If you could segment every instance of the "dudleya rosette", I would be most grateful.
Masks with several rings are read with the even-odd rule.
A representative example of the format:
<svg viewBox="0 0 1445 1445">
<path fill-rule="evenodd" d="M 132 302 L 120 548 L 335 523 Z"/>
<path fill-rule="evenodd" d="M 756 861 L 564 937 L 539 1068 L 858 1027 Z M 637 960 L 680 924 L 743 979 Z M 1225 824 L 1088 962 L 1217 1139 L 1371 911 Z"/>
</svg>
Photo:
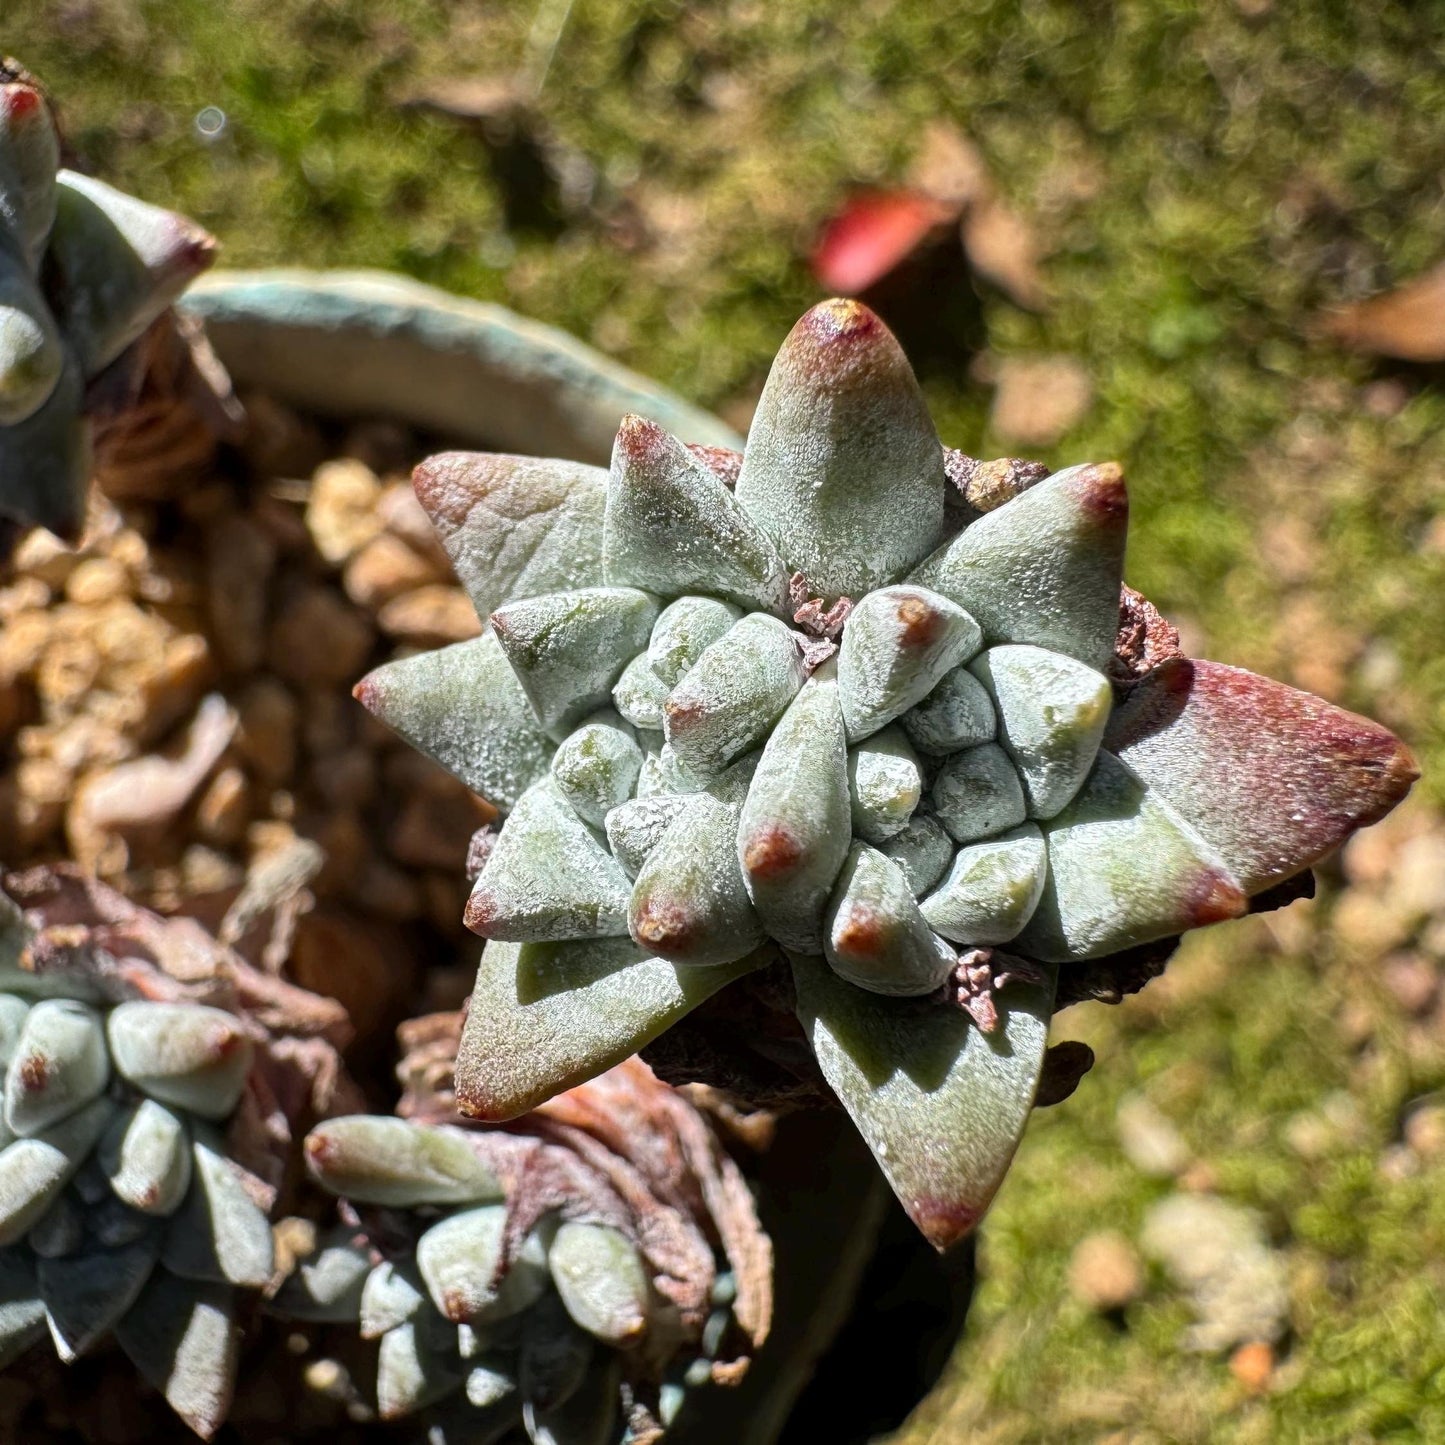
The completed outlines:
<svg viewBox="0 0 1445 1445">
<path fill-rule="evenodd" d="M 178 215 L 150 205 L 94 179 L 60 167 L 60 143 L 50 110 L 38 85 L 14 61 L 0 60 L 0 522 L 42 526 L 70 541 L 82 528 L 90 467 L 86 388 L 119 358 L 213 258 L 216 243 L 204 230 Z"/>
<path fill-rule="evenodd" d="M 74 868 L 36 868 L 0 876 L 0 1226 L 0 1369 L 35 1370 L 27 1352 L 48 1342 L 67 1365 L 113 1336 L 140 1374 L 200 1436 L 211 1437 L 230 1407 L 240 1353 L 240 1321 L 272 1277 L 275 1264 L 269 1211 L 286 1170 L 291 1128 L 352 1097 L 335 1046 L 350 1036 L 341 1006 L 250 967 L 188 918 L 162 919 Z"/>
<path fill-rule="evenodd" d="M 1182 658 L 1153 610 L 1122 586 L 1128 499 L 1116 465 L 1013 469 L 989 498 L 972 461 L 942 447 L 907 359 L 882 321 L 859 302 L 829 300 L 804 315 L 773 362 L 743 454 L 688 447 L 645 419 L 625 418 L 607 471 L 564 461 L 449 453 L 422 464 L 414 483 L 488 629 L 479 639 L 386 665 L 357 688 L 373 712 L 508 812 L 477 876 L 466 919 L 486 943 L 457 1074 L 460 1107 L 483 1118 L 510 1117 L 643 1047 L 701 1003 L 786 953 L 800 1021 L 822 1074 L 852 1116 L 911 1217 L 940 1249 L 968 1233 L 997 1189 L 1034 1102 L 1059 973 L 1246 912 L 1250 900 L 1308 867 L 1402 798 L 1416 774 L 1409 752 L 1385 729 L 1306 694 L 1235 668 Z"/>
<path fill-rule="evenodd" d="M 534 1445 L 651 1444 L 662 1438 L 691 1388 L 740 1381 L 770 1325 L 772 1253 L 745 1180 L 701 1113 L 634 1058 L 554 1100 L 506 1129 L 457 1126 L 448 1096 L 411 1117 L 350 1115 L 325 1122 L 308 1135 L 304 1151 L 312 1178 L 341 1199 L 342 1221 L 323 1233 L 269 1305 L 279 1316 L 342 1327 L 338 1334 L 377 1342 L 374 1355 L 348 1351 L 360 1364 L 360 1402 L 386 1420 L 415 1417 L 434 1445 L 531 1441 Z"/>
</svg>

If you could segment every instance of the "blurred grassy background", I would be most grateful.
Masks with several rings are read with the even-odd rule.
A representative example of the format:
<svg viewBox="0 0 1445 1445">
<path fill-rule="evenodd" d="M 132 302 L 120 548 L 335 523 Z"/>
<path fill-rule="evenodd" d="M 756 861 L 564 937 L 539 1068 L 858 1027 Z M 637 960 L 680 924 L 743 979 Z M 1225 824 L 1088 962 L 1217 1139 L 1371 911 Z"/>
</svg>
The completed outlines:
<svg viewBox="0 0 1445 1445">
<path fill-rule="evenodd" d="M 1420 751 L 1426 777 L 1400 822 L 1356 847 L 1318 901 L 1192 941 L 1165 980 L 1122 1009 L 1076 1008 L 1058 1026 L 1093 1043 L 1100 1064 L 1071 1102 L 1039 1116 L 981 1240 L 983 1282 L 969 1329 L 940 1392 L 904 1433 L 910 1445 L 956 1441 L 1445 1441 L 1445 1130 L 1421 1127 L 1445 1078 L 1438 972 L 1445 950 L 1444 845 L 1435 809 L 1445 797 L 1445 374 L 1366 360 L 1321 339 L 1321 311 L 1401 282 L 1445 256 L 1445 8 L 1252 1 L 978 4 L 734 0 L 705 6 L 596 0 L 479 4 L 461 0 L 8 0 L 0 40 L 54 88 L 78 162 L 128 189 L 186 210 L 224 238 L 227 262 L 391 267 L 560 325 L 741 421 L 774 349 L 796 315 L 820 294 L 804 260 L 812 235 L 849 187 L 902 177 L 929 120 L 952 121 L 976 142 L 1042 249 L 1051 304 L 1034 315 L 965 276 L 934 305 L 920 369 L 945 440 L 985 456 L 1019 448 L 991 430 L 991 385 L 1011 359 L 1070 357 L 1088 376 L 1090 403 L 1043 456 L 1057 464 L 1106 455 L 1124 462 L 1136 511 L 1128 578 L 1183 624 L 1193 649 L 1286 678 L 1382 718 Z M 1113 1316 L 1092 1311 L 1067 1281 L 1078 1241 L 1105 1226 L 1133 1237 L 1149 1203 L 1178 1186 L 1129 1163 L 1115 1122 L 1121 1098 L 1144 1095 L 1185 1141 L 1184 1183 L 1259 1209 L 1289 1281 L 1291 1331 L 1262 1377 L 1180 1346 L 1190 1307 L 1157 1275 Z M 533 97 L 480 121 L 407 101 L 479 78 Z M 225 112 L 221 134 L 207 141 L 195 120 L 206 106 Z"/>
</svg>

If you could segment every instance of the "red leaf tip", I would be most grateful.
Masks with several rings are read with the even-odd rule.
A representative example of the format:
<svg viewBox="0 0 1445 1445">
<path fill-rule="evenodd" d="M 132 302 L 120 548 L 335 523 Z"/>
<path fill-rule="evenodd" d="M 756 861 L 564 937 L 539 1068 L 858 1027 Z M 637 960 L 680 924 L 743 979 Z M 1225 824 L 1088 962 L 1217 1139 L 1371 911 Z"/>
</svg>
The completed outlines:
<svg viewBox="0 0 1445 1445">
<path fill-rule="evenodd" d="M 788 876 L 801 860 L 803 851 L 800 841 L 792 830 L 781 822 L 765 822 L 750 837 L 743 851 L 742 860 L 744 868 L 753 880 L 768 881 Z"/>
<path fill-rule="evenodd" d="M 930 1197 L 915 1199 L 906 1204 L 907 1213 L 923 1235 L 939 1253 L 943 1253 L 969 1235 L 982 1217 L 983 1209 L 964 1202 L 953 1202 Z"/>
</svg>

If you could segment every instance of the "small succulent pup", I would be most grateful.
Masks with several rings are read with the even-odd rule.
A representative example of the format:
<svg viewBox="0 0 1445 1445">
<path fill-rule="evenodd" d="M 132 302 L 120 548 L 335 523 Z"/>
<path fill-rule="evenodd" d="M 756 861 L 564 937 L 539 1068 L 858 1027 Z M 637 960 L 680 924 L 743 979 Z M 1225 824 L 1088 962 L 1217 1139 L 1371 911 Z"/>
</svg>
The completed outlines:
<svg viewBox="0 0 1445 1445">
<path fill-rule="evenodd" d="M 966 1235 L 992 1199 L 1035 1101 L 1055 1000 L 1079 997 L 1101 968 L 1137 974 L 1137 950 L 1243 913 L 1395 806 L 1417 775 L 1410 752 L 1382 726 L 1238 668 L 1182 657 L 1174 630 L 1122 582 L 1128 513 L 1119 467 L 982 464 L 941 446 L 907 359 L 881 320 L 857 301 L 818 304 L 795 325 L 771 368 L 743 454 L 689 447 L 639 416 L 623 420 L 609 470 L 510 456 L 445 454 L 420 466 L 414 484 L 488 628 L 478 640 L 385 665 L 357 687 L 363 704 L 509 814 L 480 861 L 466 922 L 487 939 L 456 1078 L 460 1108 L 483 1119 L 509 1118 L 644 1047 L 701 1004 L 749 990 L 787 1010 L 911 1216 L 939 1249 Z"/>
<path fill-rule="evenodd" d="M 0 877 L 0 1061 L 5 1071 L 0 1133 L 0 1369 L 16 1364 L 48 1335 L 57 1355 L 67 1364 L 112 1334 L 135 1367 L 197 1433 L 208 1438 L 225 1420 L 234 1387 L 242 1316 L 275 1271 L 269 1213 L 292 1153 L 291 1128 L 354 1102 L 335 1049 L 350 1032 L 340 1006 L 252 969 L 188 919 L 163 919 L 71 868 L 37 868 Z"/>
<path fill-rule="evenodd" d="M 437 1445 L 530 1439 L 536 1445 L 588 1445 L 620 1439 L 642 1445 L 660 1438 L 693 1385 L 736 1382 L 767 1334 L 771 1312 L 772 1254 L 743 1177 L 700 1113 L 635 1058 L 560 1096 L 505 1129 L 457 1126 L 448 1093 L 410 1090 L 401 1107 L 414 1117 L 356 1115 L 324 1121 L 304 1141 L 311 1177 L 340 1199 L 340 1219 L 287 1279 L 269 1307 L 282 1317 L 350 1327 L 376 1348 L 363 1369 L 375 1371 L 374 1407 L 383 1420 L 417 1415 Z M 424 1053 L 449 1033 L 452 1056 L 462 1027 L 456 1015 L 414 1021 L 430 1035 Z"/>
<path fill-rule="evenodd" d="M 74 540 L 83 526 L 90 467 L 86 393 L 213 259 L 216 242 L 192 222 L 60 166 L 60 144 L 51 111 L 38 84 L 12 60 L 0 60 L 0 524 L 9 536 L 21 526 L 40 525 L 66 540 Z"/>
</svg>

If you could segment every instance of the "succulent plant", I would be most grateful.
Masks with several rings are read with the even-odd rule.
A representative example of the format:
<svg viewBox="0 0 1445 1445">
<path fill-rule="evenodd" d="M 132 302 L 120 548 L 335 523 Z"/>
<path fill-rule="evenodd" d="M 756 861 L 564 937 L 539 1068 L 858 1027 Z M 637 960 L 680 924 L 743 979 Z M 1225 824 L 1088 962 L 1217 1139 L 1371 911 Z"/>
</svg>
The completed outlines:
<svg viewBox="0 0 1445 1445">
<path fill-rule="evenodd" d="M 141 1374 L 194 1430 L 208 1438 L 226 1416 L 234 1383 L 244 1300 L 268 1284 L 275 1269 L 269 1211 L 283 1177 L 291 1121 L 351 1102 L 333 1045 L 345 1037 L 344 1015 L 337 1005 L 251 969 L 188 919 L 162 919 L 74 870 L 38 868 L 5 876 L 0 901 L 0 1064 L 5 1068 L 0 1122 L 0 1369 L 16 1363 L 48 1334 L 57 1355 L 68 1364 L 111 1334 Z"/>
<path fill-rule="evenodd" d="M 823 1077 L 849 1111 L 913 1220 L 940 1249 L 969 1232 L 1001 1181 L 1036 1096 L 1054 1001 L 1087 993 L 1102 967 L 1138 972 L 1138 949 L 1238 915 L 1391 809 L 1416 777 L 1410 753 L 1385 729 L 1309 695 L 1233 667 L 1183 658 L 1169 624 L 1122 584 L 1128 505 L 1119 467 L 980 463 L 940 445 L 909 363 L 881 320 L 858 302 L 827 301 L 801 318 L 772 366 L 742 455 L 688 446 L 639 416 L 622 421 L 609 472 L 570 462 L 452 452 L 422 463 L 414 484 L 488 629 L 476 640 L 385 665 L 356 689 L 365 706 L 508 813 L 498 835 L 483 840 L 466 922 L 486 940 L 457 1074 L 460 1108 L 483 1119 L 510 1118 L 640 1049 L 721 990 L 776 989 L 780 949 L 792 974 L 792 1005 Z"/>
<path fill-rule="evenodd" d="M 0 520 L 23 526 L 40 525 L 69 541 L 82 529 L 90 465 L 87 426 L 87 391 L 213 259 L 213 238 L 191 222 L 60 166 L 60 140 L 40 86 L 13 61 L 0 61 Z"/>
<path fill-rule="evenodd" d="M 535 1445 L 578 1445 L 622 1440 L 639 1445 L 661 1438 L 690 1386 L 740 1379 L 750 1351 L 766 1337 L 771 1310 L 771 1248 L 758 1223 L 745 1181 L 702 1115 L 634 1058 L 560 1097 L 506 1130 L 458 1127 L 448 1098 L 410 1092 L 402 1107 L 421 1111 L 412 1117 L 356 1115 L 324 1121 L 305 1140 L 305 1158 L 313 1178 L 341 1200 L 339 1224 L 321 1232 L 269 1305 L 282 1317 L 346 1327 L 374 1345 L 374 1384 L 357 1403 L 388 1420 L 418 1414 L 436 1445 L 528 1439 Z M 454 1014 L 415 1022 L 440 1024 L 454 1055 L 461 1019 Z"/>
</svg>

